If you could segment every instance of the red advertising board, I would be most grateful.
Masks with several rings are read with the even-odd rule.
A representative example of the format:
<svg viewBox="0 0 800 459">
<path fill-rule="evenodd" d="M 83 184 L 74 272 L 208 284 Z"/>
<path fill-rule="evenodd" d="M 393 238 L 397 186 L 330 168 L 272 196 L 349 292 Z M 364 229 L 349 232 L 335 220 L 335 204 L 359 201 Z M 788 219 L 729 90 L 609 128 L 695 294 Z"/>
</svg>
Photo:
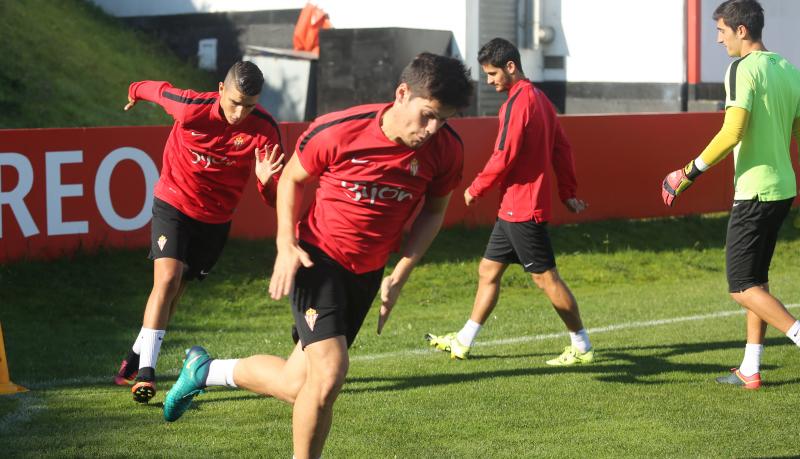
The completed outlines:
<svg viewBox="0 0 800 459">
<path fill-rule="evenodd" d="M 152 188 L 158 176 L 163 145 L 170 128 L 166 126 L 60 129 L 0 130 L 0 262 L 54 257 L 80 250 L 90 251 L 99 247 L 148 247 Z M 559 204 L 554 205 L 554 224 L 614 218 L 641 218 L 691 214 L 728 210 L 732 195 L 732 162 L 730 157 L 710 171 L 672 208 L 665 207 L 660 200 L 660 183 L 666 173 L 679 167 L 697 155 L 721 126 L 722 113 L 564 116 L 561 121 L 574 149 L 580 196 L 590 204 L 589 210 L 579 215 L 570 214 Z M 464 140 L 466 158 L 463 183 L 454 193 L 444 224 L 487 225 L 494 221 L 499 196 L 495 190 L 468 209 L 463 202 L 463 192 L 490 155 L 497 131 L 497 120 L 493 118 L 452 119 L 451 124 Z M 263 205 L 252 180 L 234 217 L 231 237 L 255 239 L 272 237 L 275 233 L 275 210 Z M 285 123 L 281 125 L 285 146 L 292 147 L 305 127 L 305 123 Z"/>
</svg>

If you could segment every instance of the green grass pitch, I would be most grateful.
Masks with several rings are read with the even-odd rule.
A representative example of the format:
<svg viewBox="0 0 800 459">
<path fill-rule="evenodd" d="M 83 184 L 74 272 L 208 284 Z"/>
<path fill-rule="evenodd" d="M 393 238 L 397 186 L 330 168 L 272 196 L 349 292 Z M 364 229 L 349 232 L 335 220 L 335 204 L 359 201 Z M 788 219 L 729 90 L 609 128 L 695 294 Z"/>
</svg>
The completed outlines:
<svg viewBox="0 0 800 459">
<path fill-rule="evenodd" d="M 630 222 L 616 221 L 554 227 L 551 231 L 560 272 L 575 293 L 598 356 L 595 365 L 573 368 L 553 368 L 543 364 L 569 343 L 565 332 L 552 307 L 518 266 L 508 269 L 499 304 L 481 333 L 469 361 L 455 361 L 426 347 L 423 335 L 458 330 L 467 318 L 475 290 L 477 265 L 490 230 L 457 228 L 443 231 L 422 264 L 414 272 L 382 336 L 376 336 L 377 308 L 373 308 L 353 347 L 347 383 L 335 406 L 334 423 L 325 449 L 325 458 L 521 457 L 791 457 L 799 454 L 800 350 L 774 328 L 769 330 L 762 364 L 763 388 L 753 392 L 715 384 L 713 379 L 740 363 L 744 346 L 744 316 L 726 292 L 724 265 L 725 214 L 712 216 Z M 274 253 L 273 241 L 232 241 L 209 279 L 189 289 L 167 333 L 159 362 L 159 392 L 149 406 L 134 403 L 126 389 L 110 385 L 111 377 L 137 333 L 152 274 L 145 250 L 104 252 L 51 262 L 18 262 L 0 267 L 0 314 L 13 381 L 31 388 L 29 393 L 0 397 L 0 457 L 117 457 L 141 454 L 163 457 L 291 457 L 291 406 L 242 391 L 215 388 L 196 398 L 192 407 L 177 423 L 162 421 L 161 404 L 180 367 L 183 350 L 196 343 L 206 346 L 214 357 L 239 357 L 259 353 L 287 354 L 291 348 L 289 301 L 271 301 L 266 291 Z M 772 266 L 771 289 L 797 316 L 800 312 L 800 231 L 785 223 Z"/>
</svg>

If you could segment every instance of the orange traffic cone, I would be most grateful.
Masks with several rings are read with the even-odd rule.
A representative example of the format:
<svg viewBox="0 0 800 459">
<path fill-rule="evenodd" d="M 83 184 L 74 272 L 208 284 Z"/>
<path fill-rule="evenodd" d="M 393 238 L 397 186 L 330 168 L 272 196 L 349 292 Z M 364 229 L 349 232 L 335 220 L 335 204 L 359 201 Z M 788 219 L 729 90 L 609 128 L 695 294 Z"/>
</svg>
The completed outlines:
<svg viewBox="0 0 800 459">
<path fill-rule="evenodd" d="M 4 341 L 2 333 L 2 328 L 0 325 L 0 395 L 17 393 L 22 392 L 26 392 L 28 389 L 15 384 L 10 381 L 9 373 L 6 356 L 4 345 Z"/>
</svg>

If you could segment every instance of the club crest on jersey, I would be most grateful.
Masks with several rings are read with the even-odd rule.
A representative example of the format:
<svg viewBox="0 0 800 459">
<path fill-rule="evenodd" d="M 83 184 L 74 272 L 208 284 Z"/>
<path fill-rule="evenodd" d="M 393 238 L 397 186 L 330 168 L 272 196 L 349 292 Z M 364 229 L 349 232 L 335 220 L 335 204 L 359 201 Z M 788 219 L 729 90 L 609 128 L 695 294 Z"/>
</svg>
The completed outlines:
<svg viewBox="0 0 800 459">
<path fill-rule="evenodd" d="M 234 140 L 234 148 L 238 149 L 242 147 L 243 146 L 245 141 L 243 137 L 241 136 L 237 136 Z"/>
<path fill-rule="evenodd" d="M 314 329 L 315 323 L 319 315 L 315 309 L 311 308 L 309 308 L 305 313 L 305 320 L 308 325 L 310 330 L 313 331 Z"/>
<path fill-rule="evenodd" d="M 167 242 L 167 240 L 166 236 L 162 235 L 161 235 L 157 241 L 159 248 L 162 252 Z"/>
<path fill-rule="evenodd" d="M 414 158 L 410 161 L 409 167 L 409 171 L 411 175 L 412 176 L 416 176 L 418 172 L 419 164 L 418 160 Z"/>
</svg>

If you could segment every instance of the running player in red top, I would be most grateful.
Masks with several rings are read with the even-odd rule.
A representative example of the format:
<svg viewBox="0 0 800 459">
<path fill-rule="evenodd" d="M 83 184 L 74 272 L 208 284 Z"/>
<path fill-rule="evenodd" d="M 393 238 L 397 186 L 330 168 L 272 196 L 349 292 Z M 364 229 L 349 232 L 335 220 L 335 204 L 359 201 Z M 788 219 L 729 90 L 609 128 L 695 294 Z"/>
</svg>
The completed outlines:
<svg viewBox="0 0 800 459">
<path fill-rule="evenodd" d="M 165 420 L 174 421 L 186 411 L 193 396 L 209 385 L 225 385 L 270 395 L 293 404 L 293 443 L 295 458 L 319 458 L 331 424 L 333 404 L 343 384 L 349 367 L 348 348 L 353 342 L 376 295 L 380 290 L 381 307 L 378 326 L 379 333 L 411 272 L 426 251 L 441 226 L 452 190 L 460 183 L 463 163 L 463 145 L 446 120 L 468 105 L 472 84 L 462 61 L 423 52 L 404 69 L 392 104 L 360 106 L 319 117 L 298 140 L 294 156 L 289 160 L 278 186 L 278 252 L 270 285 L 270 294 L 274 300 L 291 293 L 298 343 L 288 360 L 262 355 L 240 360 L 212 360 L 201 346 L 191 348 L 176 385 L 168 392 L 164 407 Z M 380 280 L 390 252 L 399 246 L 403 226 L 422 200 L 422 209 L 414 221 L 402 255 L 391 274 Z M 315 201 L 306 215 L 299 219 L 298 209 L 303 188 L 314 177 L 320 177 Z"/>
<path fill-rule="evenodd" d="M 570 365 L 592 362 L 594 353 L 580 316 L 576 300 L 558 273 L 547 227 L 551 214 L 550 180 L 547 169 L 552 165 L 557 178 L 559 197 L 571 212 L 581 212 L 587 205 L 575 196 L 577 187 L 571 148 L 561 128 L 552 105 L 544 94 L 524 77 L 518 48 L 506 40 L 495 38 L 479 49 L 478 60 L 487 76 L 487 82 L 500 91 L 508 92 L 508 99 L 499 110 L 500 127 L 493 155 L 463 195 L 468 207 L 494 186 L 499 186 L 502 198 L 497 219 L 479 268 L 479 284 L 471 315 L 461 331 L 438 336 L 429 334 L 427 338 L 431 346 L 450 353 L 451 358 L 466 359 L 477 334 L 497 303 L 502 276 L 509 264 L 521 264 L 539 288 L 543 290 L 570 332 L 571 343 L 560 356 L 546 362 L 551 365 Z"/>
<path fill-rule="evenodd" d="M 146 81 L 132 83 L 129 88 L 127 110 L 131 109 L 140 99 L 160 104 L 175 120 L 164 149 L 161 175 L 154 192 L 150 258 L 154 260 L 154 284 L 145 308 L 142 329 L 114 379 L 117 385 L 133 384 L 131 389 L 135 402 L 148 402 L 155 394 L 155 368 L 165 330 L 188 280 L 205 278 L 216 262 L 226 242 L 232 217 L 253 168 L 258 179 L 257 184 L 264 201 L 274 207 L 277 175 L 282 167 L 281 141 L 278 126 L 273 117 L 257 104 L 264 80 L 259 68 L 250 62 L 238 62 L 232 66 L 217 92 L 202 93 L 174 88 L 168 82 Z"/>
</svg>

